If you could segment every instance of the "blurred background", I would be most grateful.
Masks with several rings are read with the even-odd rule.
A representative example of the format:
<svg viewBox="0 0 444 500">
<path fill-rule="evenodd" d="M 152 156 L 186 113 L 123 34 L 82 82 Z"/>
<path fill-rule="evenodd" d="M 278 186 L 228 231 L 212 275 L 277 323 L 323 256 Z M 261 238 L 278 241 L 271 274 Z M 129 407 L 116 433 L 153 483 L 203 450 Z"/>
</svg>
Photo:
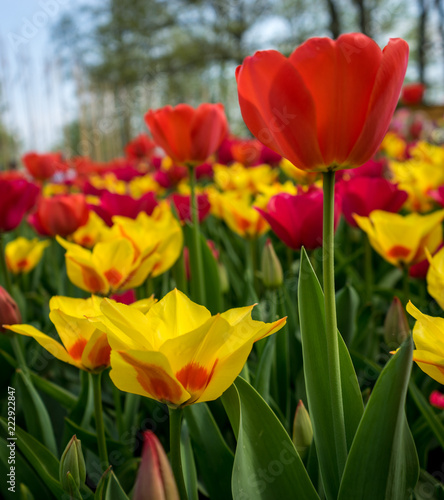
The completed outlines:
<svg viewBox="0 0 444 500">
<path fill-rule="evenodd" d="M 429 106 L 440 105 L 444 100 L 444 0 L 116 0 L 86 1 L 62 0 L 21 0 L 3 7 L 0 22 L 0 162 L 2 168 L 15 161 L 26 151 L 61 151 L 68 156 L 89 156 L 98 162 L 122 155 L 124 145 L 141 131 L 146 132 L 143 116 L 148 109 L 183 102 L 196 105 L 204 101 L 224 103 L 233 132 L 246 135 L 238 107 L 234 69 L 244 58 L 259 49 L 275 48 L 288 54 L 309 36 L 336 37 L 345 32 L 360 31 L 374 38 L 381 46 L 385 46 L 391 36 L 407 39 L 411 49 L 407 81 L 424 83 L 427 87 L 423 103 Z"/>
</svg>

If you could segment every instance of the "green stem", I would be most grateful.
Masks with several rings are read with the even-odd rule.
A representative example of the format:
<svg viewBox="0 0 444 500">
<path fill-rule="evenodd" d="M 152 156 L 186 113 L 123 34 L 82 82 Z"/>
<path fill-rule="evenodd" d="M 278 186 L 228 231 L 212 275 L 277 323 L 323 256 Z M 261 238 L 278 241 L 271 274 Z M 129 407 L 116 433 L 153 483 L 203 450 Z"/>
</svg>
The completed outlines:
<svg viewBox="0 0 444 500">
<path fill-rule="evenodd" d="M 12 335 L 10 338 L 15 357 L 18 363 L 18 365 L 26 375 L 30 373 L 29 372 L 21 343 L 21 338 L 20 340 L 19 334 L 13 333 L 11 331 Z"/>
<path fill-rule="evenodd" d="M 365 296 L 367 301 L 370 302 L 372 298 L 373 280 L 372 255 L 372 248 L 369 239 L 367 235 L 363 235 L 365 242 L 365 253 L 364 257 L 365 263 Z"/>
<path fill-rule="evenodd" d="M 95 420 L 96 424 L 97 439 L 99 454 L 101 471 L 105 471 L 109 465 L 108 457 L 103 418 L 102 400 L 101 391 L 101 372 L 97 374 L 92 374 L 94 395 Z"/>
<path fill-rule="evenodd" d="M 326 332 L 326 339 L 328 358 L 328 370 L 333 418 L 334 435 L 337 465 L 340 475 L 342 475 L 347 456 L 345 428 L 340 370 L 335 295 L 334 270 L 334 191 L 335 175 L 333 171 L 324 172 L 323 181 L 324 200 L 323 211 L 323 274 Z"/>
<path fill-rule="evenodd" d="M 0 265 L 2 269 L 2 273 L 4 277 L 5 287 L 5 288 L 10 295 L 12 295 L 12 285 L 10 276 L 9 271 L 7 267 L 6 261 L 4 241 L 4 237 L 3 233 L 0 233 Z"/>
<path fill-rule="evenodd" d="M 197 195 L 195 187 L 196 187 L 196 179 L 195 168 L 191 166 L 188 166 L 191 194 L 191 206 L 193 229 L 193 234 L 195 255 L 192 261 L 195 264 L 192 270 L 192 280 L 196 280 L 197 285 L 196 290 L 196 294 L 197 302 L 202 305 L 206 305 L 206 300 L 204 276 L 201 242 L 198 206 Z"/>
<path fill-rule="evenodd" d="M 170 455 L 172 468 L 178 489 L 179 492 L 180 500 L 187 500 L 188 498 L 185 485 L 182 466 L 180 445 L 181 447 L 181 422 L 183 409 L 179 408 L 175 409 L 169 408 L 170 428 Z"/>
</svg>

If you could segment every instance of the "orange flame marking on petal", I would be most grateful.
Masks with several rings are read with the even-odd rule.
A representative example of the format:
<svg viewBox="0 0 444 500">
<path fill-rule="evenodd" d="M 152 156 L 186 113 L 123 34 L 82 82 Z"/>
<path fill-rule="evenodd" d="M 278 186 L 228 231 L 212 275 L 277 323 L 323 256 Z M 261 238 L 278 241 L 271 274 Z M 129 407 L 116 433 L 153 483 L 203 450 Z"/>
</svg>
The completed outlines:
<svg viewBox="0 0 444 500">
<path fill-rule="evenodd" d="M 218 362 L 217 358 L 214 364 L 210 373 L 208 373 L 208 370 L 204 367 L 195 362 L 191 362 L 186 365 L 180 370 L 176 373 L 176 377 L 187 390 L 193 392 L 200 391 L 207 387 L 213 375 L 216 366 Z"/>
<path fill-rule="evenodd" d="M 410 254 L 411 250 L 401 245 L 395 245 L 386 253 L 389 257 L 401 259 L 406 258 Z"/>
<path fill-rule="evenodd" d="M 25 269 L 28 265 L 28 260 L 25 258 L 18 261 L 16 265 L 18 269 Z"/>
<path fill-rule="evenodd" d="M 162 367 L 151 364 L 147 364 L 135 359 L 131 356 L 122 351 L 119 351 L 120 356 L 128 363 L 132 365 L 137 372 L 137 380 L 143 389 L 152 397 L 159 401 L 163 402 L 177 404 L 182 394 L 182 391 L 179 385 Z"/>
<path fill-rule="evenodd" d="M 93 366 L 95 367 L 105 366 L 109 366 L 110 362 L 110 357 L 111 349 L 108 343 L 107 338 L 105 333 L 95 344 L 88 355 L 88 358 Z"/>
<path fill-rule="evenodd" d="M 68 349 L 68 353 L 74 360 L 78 360 L 81 359 L 84 349 L 88 341 L 84 338 L 80 338 L 70 347 L 72 348 Z"/>
<path fill-rule="evenodd" d="M 110 269 L 104 272 L 104 274 L 106 278 L 111 285 L 117 285 L 122 279 L 123 275 L 118 270 L 114 268 L 110 268 Z"/>
</svg>

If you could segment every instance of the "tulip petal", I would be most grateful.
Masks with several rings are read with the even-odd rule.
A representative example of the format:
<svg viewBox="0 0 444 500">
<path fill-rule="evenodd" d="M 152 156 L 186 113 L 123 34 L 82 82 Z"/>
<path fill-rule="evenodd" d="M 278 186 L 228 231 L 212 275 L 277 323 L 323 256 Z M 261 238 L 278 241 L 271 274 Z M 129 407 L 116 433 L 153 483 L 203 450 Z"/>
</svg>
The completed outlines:
<svg viewBox="0 0 444 500">
<path fill-rule="evenodd" d="M 382 57 L 381 50 L 374 41 L 360 33 L 342 35 L 335 41 L 328 38 L 311 38 L 296 49 L 291 55 L 289 59 L 302 78 L 313 98 L 316 110 L 317 134 L 325 165 L 344 164 L 363 128 L 373 87 Z"/>
<path fill-rule="evenodd" d="M 107 339 L 107 335 L 102 331 L 95 329 L 84 349 L 81 360 L 84 367 L 89 370 L 93 371 L 101 368 L 105 368 L 109 366 L 111 349 Z"/>
<path fill-rule="evenodd" d="M 362 164 L 375 153 L 388 129 L 389 125 L 399 97 L 407 66 L 409 50 L 408 44 L 403 39 L 391 39 L 383 51 L 381 64 L 373 86 L 372 94 L 369 103 L 367 115 L 361 133 L 352 150 L 348 159 L 351 164 Z"/>
<path fill-rule="evenodd" d="M 414 350 L 413 353 L 413 359 L 423 371 L 427 374 L 432 378 L 440 383 L 440 384 L 444 384 L 444 363 L 442 355 L 438 355 L 430 351 Z"/>
<path fill-rule="evenodd" d="M 69 315 L 60 310 L 56 309 L 50 312 L 49 316 L 57 331 L 60 338 L 68 353 L 75 359 L 80 359 L 83 353 L 83 349 L 93 333 L 96 327 L 85 318 L 77 318 Z"/>
<path fill-rule="evenodd" d="M 15 332 L 35 339 L 42 347 L 56 358 L 64 362 L 71 364 L 80 368 L 80 364 L 78 360 L 71 357 L 62 345 L 54 339 L 36 329 L 35 327 L 28 325 L 12 325 L 4 327 Z"/>
<path fill-rule="evenodd" d="M 237 68 L 236 75 L 238 86 L 239 101 L 243 118 L 250 131 L 264 144 L 285 157 L 301 169 L 308 168 L 314 168 L 323 162 L 316 135 L 316 118 L 313 100 L 302 78 L 289 61 L 279 52 L 270 50 L 258 52 L 253 57 L 247 57 L 241 66 Z"/>
<path fill-rule="evenodd" d="M 111 364 L 112 368 L 110 376 L 115 385 L 122 391 L 137 394 L 154 399 L 169 404 L 177 406 L 184 403 L 190 398 L 190 394 L 177 382 L 166 357 L 162 354 L 158 352 L 148 351 L 115 351 L 113 350 L 111 354 Z"/>
</svg>

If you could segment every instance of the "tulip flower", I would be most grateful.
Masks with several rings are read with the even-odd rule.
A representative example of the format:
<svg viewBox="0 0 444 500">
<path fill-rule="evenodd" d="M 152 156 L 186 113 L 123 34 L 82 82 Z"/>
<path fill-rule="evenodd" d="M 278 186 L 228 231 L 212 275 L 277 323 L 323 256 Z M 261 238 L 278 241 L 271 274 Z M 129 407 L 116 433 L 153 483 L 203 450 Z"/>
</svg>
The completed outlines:
<svg viewBox="0 0 444 500">
<path fill-rule="evenodd" d="M 37 211 L 30 216 L 28 220 L 29 222 L 39 234 L 46 236 L 60 236 L 65 237 L 71 234 L 88 221 L 88 217 L 89 211 L 83 194 L 72 194 L 70 195 L 59 195 L 49 198 L 44 197 L 40 198 L 37 207 Z"/>
<path fill-rule="evenodd" d="M 36 238 L 29 240 L 23 237 L 20 237 L 8 243 L 5 248 L 5 256 L 8 269 L 15 274 L 22 273 L 27 273 L 34 269 L 40 261 L 43 255 L 44 250 L 50 245 L 50 240 L 40 241 Z"/>
<path fill-rule="evenodd" d="M 270 225 L 274 233 L 289 247 L 295 250 L 300 250 L 303 245 L 309 251 L 322 246 L 323 202 L 323 195 L 322 190 L 314 188 L 307 192 L 301 192 L 296 195 L 292 195 L 285 193 L 279 194 L 271 198 L 268 202 L 266 209 L 255 207 L 260 214 Z M 340 209 L 339 198 L 335 197 L 336 208 L 335 213 L 335 227 L 337 226 L 340 216 Z"/>
<path fill-rule="evenodd" d="M 416 348 L 413 352 L 413 359 L 424 372 L 441 384 L 444 384 L 444 345 L 442 340 L 444 337 L 444 319 L 442 318 L 429 316 L 421 313 L 410 301 L 407 306 L 407 312 L 417 320 L 413 329 L 413 338 Z"/>
<path fill-rule="evenodd" d="M 153 432 L 149 431 L 143 432 L 144 441 L 142 455 L 139 469 L 134 487 L 133 500 L 179 500 L 179 495 L 171 467 L 165 452 L 161 444 Z"/>
<path fill-rule="evenodd" d="M 401 96 L 400 100 L 402 104 L 407 105 L 417 105 L 421 104 L 426 88 L 425 84 L 419 83 L 413 83 L 407 84 L 402 88 Z"/>
<path fill-rule="evenodd" d="M 442 222 L 444 218 L 444 209 L 428 215 L 420 215 L 415 213 L 405 216 L 375 209 L 368 218 L 355 215 L 354 217 L 359 227 L 366 232 L 373 248 L 386 260 L 396 266 L 403 267 L 418 263 L 426 257 L 425 248 L 433 253 L 442 242 Z"/>
<path fill-rule="evenodd" d="M 431 405 L 442 410 L 444 409 L 444 394 L 440 393 L 440 392 L 435 390 L 430 394 L 429 401 Z"/>
<path fill-rule="evenodd" d="M 140 212 L 145 212 L 150 216 L 158 203 L 153 192 L 146 193 L 137 199 L 133 198 L 132 196 L 121 194 L 111 193 L 106 191 L 101 196 L 99 205 L 90 205 L 90 209 L 96 212 L 104 221 L 108 226 L 112 226 L 112 216 L 121 216 L 135 219 Z"/>
<path fill-rule="evenodd" d="M 442 248 L 432 257 L 428 251 L 427 254 L 427 258 L 429 262 L 429 267 L 426 278 L 427 282 L 427 289 L 430 295 L 435 299 L 442 309 L 444 309 L 444 248 Z"/>
<path fill-rule="evenodd" d="M 23 156 L 22 160 L 27 170 L 33 178 L 42 181 L 47 180 L 54 176 L 55 172 L 64 171 L 68 168 L 60 153 L 53 153 L 41 154 L 34 152 L 30 152 Z"/>
<path fill-rule="evenodd" d="M 217 150 L 227 133 L 228 127 L 223 105 L 203 103 L 195 109 L 187 104 L 180 104 L 175 107 L 168 106 L 155 110 L 149 110 L 145 116 L 145 120 L 157 145 L 161 147 L 174 162 L 190 164 L 202 163 Z"/>
<path fill-rule="evenodd" d="M 214 179 L 215 183 L 221 190 L 226 191 L 234 190 L 239 191 L 247 191 L 254 194 L 260 191 L 260 185 L 269 185 L 276 181 L 279 174 L 277 170 L 272 168 L 267 165 L 263 165 L 251 168 L 246 168 L 242 165 L 237 163 L 228 167 L 221 165 L 214 166 Z"/>
<path fill-rule="evenodd" d="M 141 212 L 136 220 L 120 217 L 115 217 L 115 223 L 109 235 L 109 240 L 98 242 L 91 251 L 58 237 L 57 240 L 67 251 L 65 255 L 68 278 L 78 287 L 91 293 L 105 295 L 140 286 L 148 276 L 157 276 L 172 266 L 180 254 L 183 242 L 183 235 L 178 222 L 174 220 L 171 214 L 160 220 L 156 221 Z"/>
<path fill-rule="evenodd" d="M 15 229 L 21 222 L 25 214 L 33 208 L 36 202 L 40 190 L 36 185 L 19 176 L 12 177 L 3 175 L 0 178 L 0 231 L 5 232 Z"/>
<path fill-rule="evenodd" d="M 94 296 L 87 299 L 77 299 L 59 296 L 51 297 L 49 304 L 50 310 L 49 317 L 54 325 L 62 343 L 43 333 L 33 326 L 25 324 L 12 324 L 6 328 L 19 334 L 33 338 L 45 349 L 58 359 L 89 372 L 99 372 L 108 367 L 110 360 L 110 349 L 106 333 L 99 329 L 100 325 L 89 321 L 86 317 L 95 317 L 101 314 L 100 309 L 101 298 Z M 149 298 L 127 307 L 146 311 L 154 302 L 154 298 Z"/>
<path fill-rule="evenodd" d="M 186 195 L 181 195 L 176 193 L 171 196 L 171 198 L 177 211 L 179 217 L 181 221 L 191 222 L 191 200 L 190 196 Z M 198 210 L 199 222 L 202 222 L 209 215 L 211 206 L 206 193 L 197 195 L 197 202 Z"/>
<path fill-rule="evenodd" d="M 342 204 L 342 212 L 347 222 L 352 226 L 357 227 L 357 224 L 353 217 L 353 213 L 367 218 L 373 210 L 382 210 L 388 212 L 398 212 L 407 199 L 408 194 L 386 179 L 382 178 L 376 178 L 356 177 L 346 181 L 342 181 L 338 186 L 338 190 Z"/>
<path fill-rule="evenodd" d="M 112 348 L 110 377 L 121 391 L 142 395 L 167 404 L 172 407 L 180 407 L 194 403 L 213 400 L 219 397 L 234 381 L 246 361 L 254 342 L 274 333 L 284 326 L 285 318 L 269 324 L 252 320 L 251 313 L 253 306 L 233 309 L 214 316 L 204 307 L 196 304 L 178 290 L 173 290 L 144 314 L 131 307 L 105 300 L 101 307 L 103 316 L 97 319 L 107 331 L 110 344 Z"/>
<path fill-rule="evenodd" d="M 269 230 L 269 226 L 265 219 L 253 207 L 249 196 L 232 195 L 228 193 L 221 196 L 220 200 L 222 207 L 222 217 L 230 229 L 243 238 L 250 239 L 254 239 L 264 234 Z M 258 204 L 258 199 L 254 203 Z"/>
<path fill-rule="evenodd" d="M 400 39 L 391 39 L 383 52 L 374 41 L 362 34 L 351 33 L 340 36 L 336 41 L 326 38 L 312 38 L 301 45 L 287 58 L 275 50 L 261 51 L 246 59 L 236 71 L 240 109 L 247 127 L 261 142 L 287 159 L 299 168 L 312 171 L 327 171 L 360 166 L 373 156 L 387 131 L 398 100 L 408 61 L 408 44 Z"/>
<path fill-rule="evenodd" d="M 139 160 L 149 159 L 151 156 L 155 147 L 154 142 L 145 134 L 140 134 L 135 138 L 128 143 L 125 147 L 125 152 L 127 157 L 132 160 Z"/>
<path fill-rule="evenodd" d="M 110 229 L 100 216 L 94 211 L 90 210 L 87 222 L 76 230 L 76 231 L 69 236 L 70 240 L 77 244 L 87 248 L 92 248 L 97 243 L 107 239 Z"/>
<path fill-rule="evenodd" d="M 5 326 L 7 329 L 7 325 L 11 325 L 22 321 L 20 311 L 16 302 L 6 290 L 0 285 L 0 332 L 5 332 Z"/>
</svg>

